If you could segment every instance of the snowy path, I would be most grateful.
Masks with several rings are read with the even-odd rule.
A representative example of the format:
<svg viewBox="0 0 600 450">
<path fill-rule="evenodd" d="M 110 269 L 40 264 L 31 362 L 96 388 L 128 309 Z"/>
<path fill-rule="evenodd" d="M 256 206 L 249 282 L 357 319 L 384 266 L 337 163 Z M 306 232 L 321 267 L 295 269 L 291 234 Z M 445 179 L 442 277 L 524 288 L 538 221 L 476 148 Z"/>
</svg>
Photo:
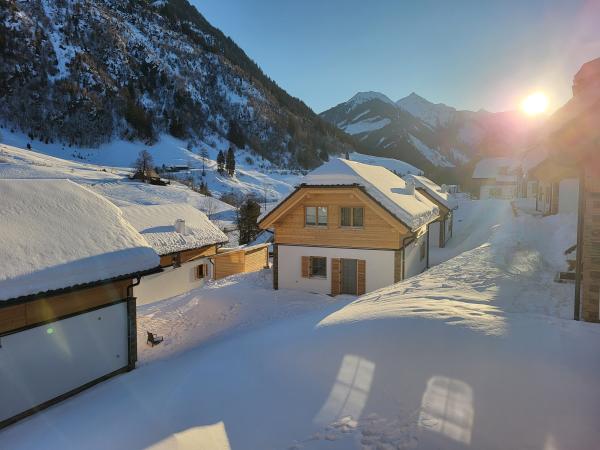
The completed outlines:
<svg viewBox="0 0 600 450">
<path fill-rule="evenodd" d="M 570 217 L 538 218 L 501 213 L 493 202 L 478 202 L 464 208 L 465 225 L 468 215 L 487 217 L 497 213 L 485 232 L 477 227 L 456 235 L 455 247 L 463 245 L 467 252 L 409 280 L 362 297 L 353 302 L 332 302 L 308 312 L 290 315 L 261 328 L 241 331 L 196 347 L 195 339 L 202 339 L 202 332 L 191 340 L 179 342 L 190 350 L 140 366 L 138 370 L 108 381 L 38 415 L 0 432 L 0 448 L 21 449 L 141 449 L 145 448 L 278 449 L 504 449 L 585 450 L 596 447 L 600 437 L 597 419 L 600 415 L 600 326 L 557 318 L 568 317 L 573 287 L 549 281 L 561 264 L 561 252 L 572 225 Z M 259 275 L 248 285 L 268 296 Z M 280 291 L 279 301 L 303 302 L 301 298 Z M 233 283 L 229 288 L 233 305 L 242 301 Z M 185 309 L 179 310 L 185 320 L 196 321 Z M 215 320 L 209 309 L 207 320 Z"/>
</svg>

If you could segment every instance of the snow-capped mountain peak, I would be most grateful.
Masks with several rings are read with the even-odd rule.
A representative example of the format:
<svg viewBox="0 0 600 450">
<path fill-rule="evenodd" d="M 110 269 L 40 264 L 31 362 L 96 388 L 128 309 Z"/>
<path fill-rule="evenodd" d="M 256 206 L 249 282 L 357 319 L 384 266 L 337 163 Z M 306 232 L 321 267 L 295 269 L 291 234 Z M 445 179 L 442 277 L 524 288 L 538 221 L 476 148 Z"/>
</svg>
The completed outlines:
<svg viewBox="0 0 600 450">
<path fill-rule="evenodd" d="M 347 103 L 353 108 L 354 108 L 366 102 L 376 99 L 394 106 L 394 102 L 388 97 L 384 94 L 374 91 L 367 91 L 365 92 L 359 92 L 352 97 Z"/>
<path fill-rule="evenodd" d="M 413 92 L 411 94 L 398 100 L 395 104 L 400 108 L 419 118 L 428 124 L 434 127 L 443 126 L 447 125 L 452 119 L 457 110 L 442 103 L 435 104 Z"/>
</svg>

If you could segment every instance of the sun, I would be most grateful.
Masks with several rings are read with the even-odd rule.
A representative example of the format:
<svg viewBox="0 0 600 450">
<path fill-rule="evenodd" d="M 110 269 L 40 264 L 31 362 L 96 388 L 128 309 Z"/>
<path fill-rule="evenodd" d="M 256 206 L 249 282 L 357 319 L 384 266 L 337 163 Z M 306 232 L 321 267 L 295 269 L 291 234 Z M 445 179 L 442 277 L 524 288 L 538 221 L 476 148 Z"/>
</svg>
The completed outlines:
<svg viewBox="0 0 600 450">
<path fill-rule="evenodd" d="M 548 97 L 542 92 L 538 91 L 527 96 L 521 103 L 521 107 L 522 111 L 528 115 L 532 116 L 537 115 L 543 113 L 547 110 L 549 102 Z"/>
</svg>

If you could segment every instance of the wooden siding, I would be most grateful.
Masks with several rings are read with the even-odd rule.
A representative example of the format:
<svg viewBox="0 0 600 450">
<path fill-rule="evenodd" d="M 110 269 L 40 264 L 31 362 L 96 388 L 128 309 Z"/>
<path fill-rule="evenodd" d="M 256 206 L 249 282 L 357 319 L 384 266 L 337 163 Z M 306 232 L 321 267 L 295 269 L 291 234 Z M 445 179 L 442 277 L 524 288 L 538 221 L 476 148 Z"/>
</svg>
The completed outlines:
<svg viewBox="0 0 600 450">
<path fill-rule="evenodd" d="M 275 231 L 275 243 L 280 244 L 293 244 L 297 245 L 379 249 L 398 249 L 401 245 L 402 238 L 410 232 L 407 228 L 371 199 L 358 188 L 333 189 L 329 188 L 303 188 L 294 200 L 294 204 L 285 211 L 273 224 Z M 341 207 L 364 207 L 364 227 L 342 227 L 340 223 L 340 211 Z M 328 206 L 328 226 L 305 226 L 305 210 L 306 206 Z"/>
<path fill-rule="evenodd" d="M 220 252 L 212 257 L 214 268 L 214 279 L 219 279 L 234 274 L 252 272 L 268 267 L 268 244 L 257 248 L 241 249 Z"/>
<path fill-rule="evenodd" d="M 161 267 L 167 267 L 173 265 L 175 262 L 177 257 L 179 256 L 179 263 L 181 264 L 197 258 L 216 255 L 217 251 L 217 245 L 209 245 L 201 248 L 182 251 L 173 253 L 166 255 L 160 256 L 160 263 Z"/>
<path fill-rule="evenodd" d="M 583 225 L 583 244 L 582 255 L 583 271 L 581 291 L 581 303 L 582 319 L 586 321 L 595 322 L 600 322 L 600 312 L 599 308 L 600 298 L 600 177 L 594 175 L 591 170 L 586 173 L 585 182 L 585 191 Z"/>
<path fill-rule="evenodd" d="M 66 293 L 25 302 L 6 307 L 0 308 L 0 333 L 5 333 L 22 328 L 57 319 L 127 298 L 127 286 L 133 282 L 130 278 L 116 282 L 74 291 Z"/>
</svg>

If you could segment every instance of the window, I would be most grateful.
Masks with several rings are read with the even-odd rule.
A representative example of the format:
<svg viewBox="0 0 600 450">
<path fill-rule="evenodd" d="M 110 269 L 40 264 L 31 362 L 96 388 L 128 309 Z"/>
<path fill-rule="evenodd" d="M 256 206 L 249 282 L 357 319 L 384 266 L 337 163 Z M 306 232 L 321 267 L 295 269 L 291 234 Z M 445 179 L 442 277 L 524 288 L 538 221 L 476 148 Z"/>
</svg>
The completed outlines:
<svg viewBox="0 0 600 450">
<path fill-rule="evenodd" d="M 196 267 L 196 279 L 202 279 L 206 277 L 207 275 L 207 266 L 206 264 L 202 264 Z"/>
<path fill-rule="evenodd" d="M 327 207 L 318 207 L 317 210 L 317 221 L 320 226 L 327 225 L 327 216 L 328 211 Z"/>
<path fill-rule="evenodd" d="M 341 226 L 346 227 L 362 227 L 364 223 L 364 208 L 360 207 L 353 208 L 347 207 L 342 207 L 340 215 L 341 217 Z"/>
<path fill-rule="evenodd" d="M 311 206 L 313 207 L 305 207 L 305 225 L 309 225 L 316 226 L 314 225 L 322 226 L 326 226 L 328 222 L 328 208 L 323 206 L 317 207 Z"/>
<path fill-rule="evenodd" d="M 316 215 L 317 215 L 316 211 L 316 207 L 306 207 L 305 212 L 306 210 L 305 219 L 305 224 L 308 225 L 316 225 Z"/>
<path fill-rule="evenodd" d="M 310 257 L 310 277 L 317 277 L 326 278 L 326 273 L 327 257 Z"/>
</svg>

